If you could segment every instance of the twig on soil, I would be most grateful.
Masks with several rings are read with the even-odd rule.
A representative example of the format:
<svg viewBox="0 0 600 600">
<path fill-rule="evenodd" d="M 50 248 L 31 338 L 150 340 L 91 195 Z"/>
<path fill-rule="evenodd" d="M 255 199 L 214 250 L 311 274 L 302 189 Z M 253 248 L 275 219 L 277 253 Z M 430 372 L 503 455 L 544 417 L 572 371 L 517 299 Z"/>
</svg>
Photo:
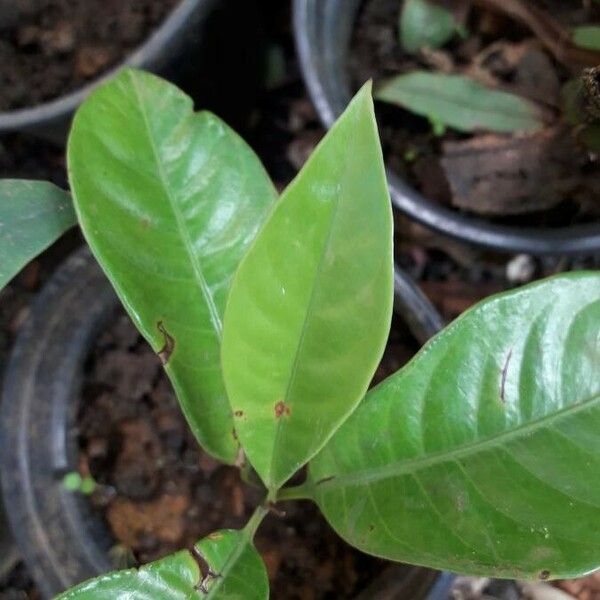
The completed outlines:
<svg viewBox="0 0 600 600">
<path fill-rule="evenodd" d="M 587 67 L 600 65 L 600 52 L 577 47 L 572 41 L 570 32 L 560 24 L 546 12 L 530 3 L 526 3 L 521 0 L 472 0 L 473 3 L 481 8 L 504 14 L 529 28 L 557 60 L 573 71 L 577 71 L 582 67 Z"/>
</svg>

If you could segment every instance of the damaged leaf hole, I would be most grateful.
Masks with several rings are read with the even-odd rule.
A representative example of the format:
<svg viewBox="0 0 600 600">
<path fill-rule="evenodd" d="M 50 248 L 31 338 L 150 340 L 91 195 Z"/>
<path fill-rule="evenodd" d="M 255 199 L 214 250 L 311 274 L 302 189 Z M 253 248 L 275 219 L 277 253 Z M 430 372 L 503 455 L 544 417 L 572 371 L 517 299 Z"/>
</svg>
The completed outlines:
<svg viewBox="0 0 600 600">
<path fill-rule="evenodd" d="M 157 353 L 160 360 L 163 365 L 167 364 L 174 350 L 175 346 L 175 339 L 169 334 L 164 325 L 162 320 L 157 322 L 157 327 L 159 331 L 164 337 L 164 344 L 162 348 Z"/>
<path fill-rule="evenodd" d="M 549 570 L 542 570 L 539 575 L 539 579 L 543 581 L 545 581 L 549 579 L 551 574 Z"/>
<path fill-rule="evenodd" d="M 194 546 L 192 549 L 191 554 L 198 566 L 200 571 L 201 577 L 200 581 L 193 588 L 204 594 L 208 594 L 209 590 L 208 586 L 211 581 L 222 577 L 221 573 L 215 573 L 211 568 L 206 560 L 198 548 Z M 221 535 L 219 533 L 215 533 L 208 536 L 209 539 L 220 539 Z"/>
</svg>

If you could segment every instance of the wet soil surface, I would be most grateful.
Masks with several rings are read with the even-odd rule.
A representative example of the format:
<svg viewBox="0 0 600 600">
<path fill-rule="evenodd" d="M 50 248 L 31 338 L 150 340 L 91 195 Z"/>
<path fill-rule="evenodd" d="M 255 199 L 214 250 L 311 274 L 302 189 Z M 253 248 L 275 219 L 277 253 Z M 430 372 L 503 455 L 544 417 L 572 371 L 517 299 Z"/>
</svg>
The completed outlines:
<svg viewBox="0 0 600 600">
<path fill-rule="evenodd" d="M 180 0 L 0 0 L 0 111 L 33 106 L 52 99 L 79 88 L 120 62 L 128 52 L 140 44 L 153 31 Z"/>
<path fill-rule="evenodd" d="M 496 134 L 484 131 L 466 134 L 445 127 L 438 131 L 429 120 L 394 105 L 377 101 L 377 113 L 384 151 L 389 165 L 428 198 L 461 211 L 480 215 L 500 223 L 552 227 L 597 220 L 600 216 L 600 182 L 597 155 L 587 150 L 579 140 L 577 129 L 565 123 L 561 89 L 574 76 L 572 71 L 556 61 L 528 29 L 495 12 L 478 8 L 467 0 L 447 1 L 469 35 L 457 37 L 442 48 L 408 53 L 401 47 L 398 23 L 402 4 L 396 0 L 366 0 L 361 6 L 353 36 L 348 67 L 356 89 L 371 77 L 378 85 L 395 76 L 417 70 L 456 75 L 465 75 L 488 87 L 501 89 L 534 102 L 547 116 L 547 128 L 535 133 Z M 535 2 L 566 26 L 599 21 L 600 11 L 596 5 L 585 9 L 575 3 L 568 6 L 551 1 Z"/>
</svg>

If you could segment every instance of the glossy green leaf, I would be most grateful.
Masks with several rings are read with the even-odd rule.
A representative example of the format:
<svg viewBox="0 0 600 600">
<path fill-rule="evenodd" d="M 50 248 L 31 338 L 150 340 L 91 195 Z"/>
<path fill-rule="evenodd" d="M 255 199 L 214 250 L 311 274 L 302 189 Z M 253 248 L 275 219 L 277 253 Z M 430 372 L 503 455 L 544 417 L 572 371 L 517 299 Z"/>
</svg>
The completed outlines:
<svg viewBox="0 0 600 600">
<path fill-rule="evenodd" d="M 449 75 L 424 71 L 417 71 L 396 76 L 382 83 L 374 95 L 379 100 L 394 104 L 419 115 L 435 120 L 460 131 L 469 132 L 480 130 L 487 130 L 500 132 L 531 131 L 542 128 L 544 124 L 541 111 L 534 103 L 519 96 L 498 90 L 489 89 L 468 77 L 459 75 Z"/>
<path fill-rule="evenodd" d="M 77 112 L 68 145 L 69 174 L 80 224 L 96 258 L 100 262 L 136 325 L 162 358 L 186 416 L 200 443 L 211 453 L 227 462 L 234 462 L 237 452 L 232 419 L 220 369 L 220 352 L 224 306 L 234 272 L 277 195 L 261 163 L 244 141 L 215 116 L 206 112 L 192 113 L 192 100 L 174 86 L 150 74 L 127 69 L 91 95 Z"/>
<path fill-rule="evenodd" d="M 112 572 L 85 582 L 58 596 L 54 600 L 191 600 L 196 599 L 200 600 L 206 596 L 196 589 L 203 579 L 198 565 L 189 551 L 182 551 L 137 569 Z"/>
<path fill-rule="evenodd" d="M 457 26 L 453 13 L 446 8 L 428 0 L 405 0 L 400 16 L 400 40 L 403 47 L 407 52 L 413 53 L 424 47 L 439 48 L 448 42 L 456 34 Z"/>
<path fill-rule="evenodd" d="M 600 50 L 600 26 L 596 25 L 587 25 L 574 28 L 572 34 L 573 43 L 577 46 L 592 50 Z"/>
<path fill-rule="evenodd" d="M 13 180 L 0 180 L 0 289 L 4 287 L 24 266 L 59 238 L 62 234 L 77 222 L 69 194 L 50 183 L 39 181 Z"/>
<path fill-rule="evenodd" d="M 205 598 L 217 600 L 266 600 L 269 596 L 269 583 L 265 565 L 249 539 L 248 531 L 224 530 L 213 534 L 203 540 L 196 545 L 197 550 L 205 560 L 210 568 L 210 572 L 206 578 L 203 587 L 206 591 Z"/>
<path fill-rule="evenodd" d="M 396 560 L 470 574 L 516 578 L 548 578 L 577 576 L 600 566 L 600 326 L 600 272 L 564 275 L 492 298 L 474 307 L 437 336 L 403 369 L 376 387 L 310 465 L 308 484 L 295 497 L 305 492 L 316 500 L 330 523 L 348 542 L 366 552 Z"/>
<path fill-rule="evenodd" d="M 222 354 L 225 379 L 236 421 L 236 430 L 249 460 L 269 488 L 277 488 L 319 450 L 362 398 L 381 356 L 389 328 L 393 297 L 392 217 L 369 85 L 360 91 L 284 194 L 241 264 L 233 284 L 226 311 Z"/>
<path fill-rule="evenodd" d="M 139 568 L 113 572 L 85 582 L 58 596 L 56 600 L 267 600 L 269 596 L 268 578 L 265 565 L 251 542 L 252 530 L 245 529 L 241 531 L 225 530 L 214 533 L 196 544 L 195 553 L 204 560 L 209 570 L 205 574 L 201 573 L 198 563 L 189 551 L 182 551 Z"/>
</svg>

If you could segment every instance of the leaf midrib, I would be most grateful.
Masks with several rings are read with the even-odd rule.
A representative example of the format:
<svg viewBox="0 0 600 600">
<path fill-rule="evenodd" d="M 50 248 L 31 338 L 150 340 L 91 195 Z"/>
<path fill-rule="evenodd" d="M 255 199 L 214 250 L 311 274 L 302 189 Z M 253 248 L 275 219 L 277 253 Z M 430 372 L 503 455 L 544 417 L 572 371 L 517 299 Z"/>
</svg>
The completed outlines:
<svg viewBox="0 0 600 600">
<path fill-rule="evenodd" d="M 550 426 L 553 422 L 589 409 L 600 400 L 600 391 L 579 403 L 572 405 L 511 430 L 502 432 L 484 440 L 469 443 L 451 450 L 438 452 L 429 455 L 407 460 L 404 460 L 372 469 L 367 469 L 348 475 L 341 475 L 322 482 L 312 482 L 311 496 L 315 496 L 321 492 L 354 485 L 374 483 L 379 481 L 412 473 L 416 471 L 450 461 L 458 461 L 466 457 L 491 449 Z"/>
<path fill-rule="evenodd" d="M 219 343 L 222 339 L 223 324 L 198 258 L 194 251 L 192 241 L 187 230 L 183 216 L 180 211 L 176 201 L 172 194 L 157 147 L 144 103 L 139 90 L 137 80 L 134 74 L 130 72 L 130 77 L 147 133 L 161 184 L 175 218 L 178 228 L 191 264 L 197 285 L 201 292 L 209 312 L 210 319 Z"/>
<path fill-rule="evenodd" d="M 312 311 L 318 285 L 317 285 L 322 273 L 326 255 L 332 238 L 335 222 L 341 202 L 341 190 L 336 196 L 334 208 L 332 208 L 329 226 L 323 245 L 323 250 L 320 257 L 312 284 L 311 292 L 303 320 L 302 327 L 292 366 L 283 399 L 284 403 L 289 405 L 291 409 L 292 403 L 287 402 L 292 385 L 295 379 L 299 361 L 299 357 L 302 350 L 307 329 L 308 318 Z M 269 471 L 269 480 L 270 486 L 274 486 L 273 474 L 276 456 L 278 456 L 277 448 L 281 434 L 283 419 L 279 419 L 276 424 L 276 427 Z M 344 163 L 343 171 L 347 171 L 348 162 L 347 159 Z"/>
<path fill-rule="evenodd" d="M 242 529 L 242 537 L 240 538 L 240 542 L 228 558 L 223 568 L 219 573 L 219 577 L 215 580 L 213 585 L 209 589 L 208 594 L 204 595 L 205 600 L 209 600 L 212 598 L 218 598 L 218 593 L 224 584 L 230 571 L 234 568 L 244 551 L 251 542 L 249 536 L 245 535 Z"/>
<path fill-rule="evenodd" d="M 252 540 L 258 526 L 266 514 L 260 507 L 250 519 L 244 528 L 240 533 L 239 543 L 227 559 L 225 564 L 221 570 L 218 578 L 210 588 L 208 594 L 203 597 L 208 600 L 219 597 L 214 595 L 220 590 L 226 580 L 229 573 L 241 557 L 245 549 L 252 544 Z"/>
</svg>

